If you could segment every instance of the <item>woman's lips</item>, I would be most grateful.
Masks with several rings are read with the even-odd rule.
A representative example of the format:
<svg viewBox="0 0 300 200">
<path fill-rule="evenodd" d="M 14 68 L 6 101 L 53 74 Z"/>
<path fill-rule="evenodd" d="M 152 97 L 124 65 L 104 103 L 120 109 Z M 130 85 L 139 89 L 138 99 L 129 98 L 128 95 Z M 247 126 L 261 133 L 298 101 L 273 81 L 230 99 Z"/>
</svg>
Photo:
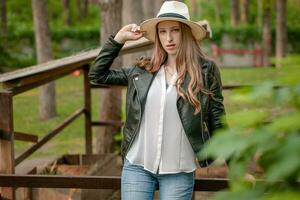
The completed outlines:
<svg viewBox="0 0 300 200">
<path fill-rule="evenodd" d="M 174 44 L 170 44 L 166 45 L 167 50 L 168 49 L 172 49 L 176 48 L 176 45 Z"/>
</svg>

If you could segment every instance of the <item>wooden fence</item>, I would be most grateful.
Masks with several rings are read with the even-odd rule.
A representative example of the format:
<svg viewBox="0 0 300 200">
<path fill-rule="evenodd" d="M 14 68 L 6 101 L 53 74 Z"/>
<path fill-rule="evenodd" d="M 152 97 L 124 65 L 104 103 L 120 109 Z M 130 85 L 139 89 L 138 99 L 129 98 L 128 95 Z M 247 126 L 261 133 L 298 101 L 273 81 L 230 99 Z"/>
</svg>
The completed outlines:
<svg viewBox="0 0 300 200">
<path fill-rule="evenodd" d="M 120 189 L 120 177 L 96 176 L 59 176 L 37 175 L 15 175 L 15 167 L 35 152 L 80 116 L 83 115 L 85 120 L 85 153 L 92 156 L 92 126 L 119 126 L 123 124 L 118 121 L 92 121 L 91 116 L 91 89 L 100 87 L 91 86 L 88 79 L 89 63 L 95 59 L 100 49 L 96 49 L 53 61 L 0 75 L 0 185 L 1 189 L 0 196 L 3 199 L 15 199 L 15 188 L 19 187 L 38 188 L 75 188 L 98 189 Z M 75 71 L 76 70 L 82 70 L 84 79 L 84 103 L 83 107 L 76 111 L 68 117 L 55 128 L 40 139 L 35 135 L 28 133 L 16 132 L 14 129 L 13 118 L 14 114 L 13 103 L 13 98 L 17 95 L 63 77 Z M 195 191 L 217 191 L 228 187 L 227 179 L 196 179 Z M 149 41 L 141 39 L 141 40 L 127 43 L 121 51 L 120 55 L 146 50 L 153 46 Z M 35 143 L 15 159 L 14 148 L 14 140 L 33 142 Z M 234 86 L 223 87 L 227 89 L 235 88 Z"/>
<path fill-rule="evenodd" d="M 217 58 L 223 55 L 251 55 L 252 57 L 253 66 L 256 67 L 262 67 L 263 65 L 263 53 L 262 48 L 257 48 L 259 47 L 250 50 L 248 49 L 231 49 L 221 48 L 216 45 L 216 44 L 212 44 L 214 45 L 211 45 L 212 59 L 217 60 Z"/>
</svg>

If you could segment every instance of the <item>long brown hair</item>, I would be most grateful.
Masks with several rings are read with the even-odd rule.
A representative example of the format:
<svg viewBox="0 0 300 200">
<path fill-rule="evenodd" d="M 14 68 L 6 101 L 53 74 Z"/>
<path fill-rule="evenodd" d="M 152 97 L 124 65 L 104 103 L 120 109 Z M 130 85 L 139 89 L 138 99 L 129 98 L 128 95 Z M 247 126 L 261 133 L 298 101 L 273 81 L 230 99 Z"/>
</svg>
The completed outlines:
<svg viewBox="0 0 300 200">
<path fill-rule="evenodd" d="M 199 44 L 194 37 L 190 28 L 187 24 L 180 23 L 181 33 L 181 41 L 176 57 L 176 68 L 178 75 L 176 83 L 176 87 L 178 95 L 189 102 L 193 106 L 195 110 L 194 114 L 200 113 L 201 108 L 201 104 L 196 95 L 202 90 L 206 95 L 207 93 L 204 88 L 201 70 L 202 69 L 201 64 L 199 60 L 205 57 L 201 50 Z M 151 72 L 155 72 L 159 70 L 162 65 L 167 59 L 167 52 L 163 48 L 159 40 L 158 35 L 157 28 L 154 46 L 154 49 L 151 60 L 148 58 L 142 58 L 138 60 L 137 65 L 144 67 L 147 71 Z M 190 79 L 187 90 L 186 91 L 182 88 L 182 84 L 187 74 L 189 75 Z"/>
</svg>

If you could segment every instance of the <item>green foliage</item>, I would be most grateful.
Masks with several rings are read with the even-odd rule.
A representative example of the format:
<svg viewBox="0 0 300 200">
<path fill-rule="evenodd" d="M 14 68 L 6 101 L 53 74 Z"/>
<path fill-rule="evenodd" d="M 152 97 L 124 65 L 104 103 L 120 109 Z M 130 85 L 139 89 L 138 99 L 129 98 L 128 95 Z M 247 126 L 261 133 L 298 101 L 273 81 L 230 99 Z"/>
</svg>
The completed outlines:
<svg viewBox="0 0 300 200">
<path fill-rule="evenodd" d="M 213 40 L 214 43 L 221 44 L 222 36 L 223 38 L 224 34 L 231 36 L 236 42 L 239 42 L 243 44 L 246 44 L 250 42 L 252 43 L 256 41 L 261 41 L 261 37 L 262 31 L 255 26 L 247 25 L 240 25 L 233 29 L 230 25 L 216 25 L 212 24 L 213 36 L 212 40 Z"/>
<path fill-rule="evenodd" d="M 284 60 L 286 73 L 278 78 L 241 91 L 237 91 L 235 95 L 232 99 L 246 104 L 250 103 L 257 105 L 257 101 L 267 102 L 272 109 L 263 109 L 257 106 L 251 109 L 239 111 L 228 115 L 227 119 L 231 128 L 219 131 L 205 147 L 205 153 L 217 158 L 230 159 L 229 169 L 230 187 L 226 193 L 219 193 L 214 199 L 229 199 L 233 200 L 242 199 L 300 199 L 299 187 L 300 173 L 300 159 L 299 155 L 300 149 L 300 89 L 299 72 L 295 75 L 299 78 L 294 80 L 295 70 L 300 70 L 300 64 L 295 65 L 293 61 L 299 61 L 299 55 L 290 57 Z M 254 161 L 259 166 L 257 171 L 250 170 L 249 167 Z M 283 87 L 275 88 L 278 84 L 283 85 Z"/>
<path fill-rule="evenodd" d="M 71 16 L 72 22 L 69 26 L 64 24 L 65 12 L 63 12 L 62 1 L 48 1 L 49 24 L 54 58 L 61 58 L 85 50 L 95 48 L 99 46 L 99 7 L 94 4 L 90 4 L 87 18 L 78 18 L 78 14 L 76 6 L 76 1 L 70 1 L 71 5 Z M 7 1 L 8 34 L 7 43 L 4 49 L 2 42 L 0 45 L 0 71 L 12 70 L 16 68 L 21 68 L 36 64 L 36 60 L 35 43 L 31 1 Z"/>
</svg>

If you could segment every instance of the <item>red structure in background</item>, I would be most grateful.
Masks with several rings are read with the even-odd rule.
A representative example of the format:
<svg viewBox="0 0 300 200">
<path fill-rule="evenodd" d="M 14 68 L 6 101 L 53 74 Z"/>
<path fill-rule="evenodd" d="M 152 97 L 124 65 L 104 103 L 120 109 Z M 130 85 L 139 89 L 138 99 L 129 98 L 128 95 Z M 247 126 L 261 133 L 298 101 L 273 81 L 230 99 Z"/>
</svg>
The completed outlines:
<svg viewBox="0 0 300 200">
<path fill-rule="evenodd" d="M 75 76 L 80 76 L 81 75 L 81 71 L 79 70 L 74 70 L 76 71 L 72 72 L 72 75 Z"/>
<path fill-rule="evenodd" d="M 229 49 L 219 48 L 216 44 L 212 44 L 214 45 L 211 45 L 212 59 L 217 60 L 218 57 L 223 55 L 225 54 L 242 55 L 246 55 L 248 54 L 253 55 L 253 66 L 258 67 L 262 67 L 263 63 L 263 55 L 262 48 L 254 48 L 253 50 L 243 49 Z"/>
</svg>

